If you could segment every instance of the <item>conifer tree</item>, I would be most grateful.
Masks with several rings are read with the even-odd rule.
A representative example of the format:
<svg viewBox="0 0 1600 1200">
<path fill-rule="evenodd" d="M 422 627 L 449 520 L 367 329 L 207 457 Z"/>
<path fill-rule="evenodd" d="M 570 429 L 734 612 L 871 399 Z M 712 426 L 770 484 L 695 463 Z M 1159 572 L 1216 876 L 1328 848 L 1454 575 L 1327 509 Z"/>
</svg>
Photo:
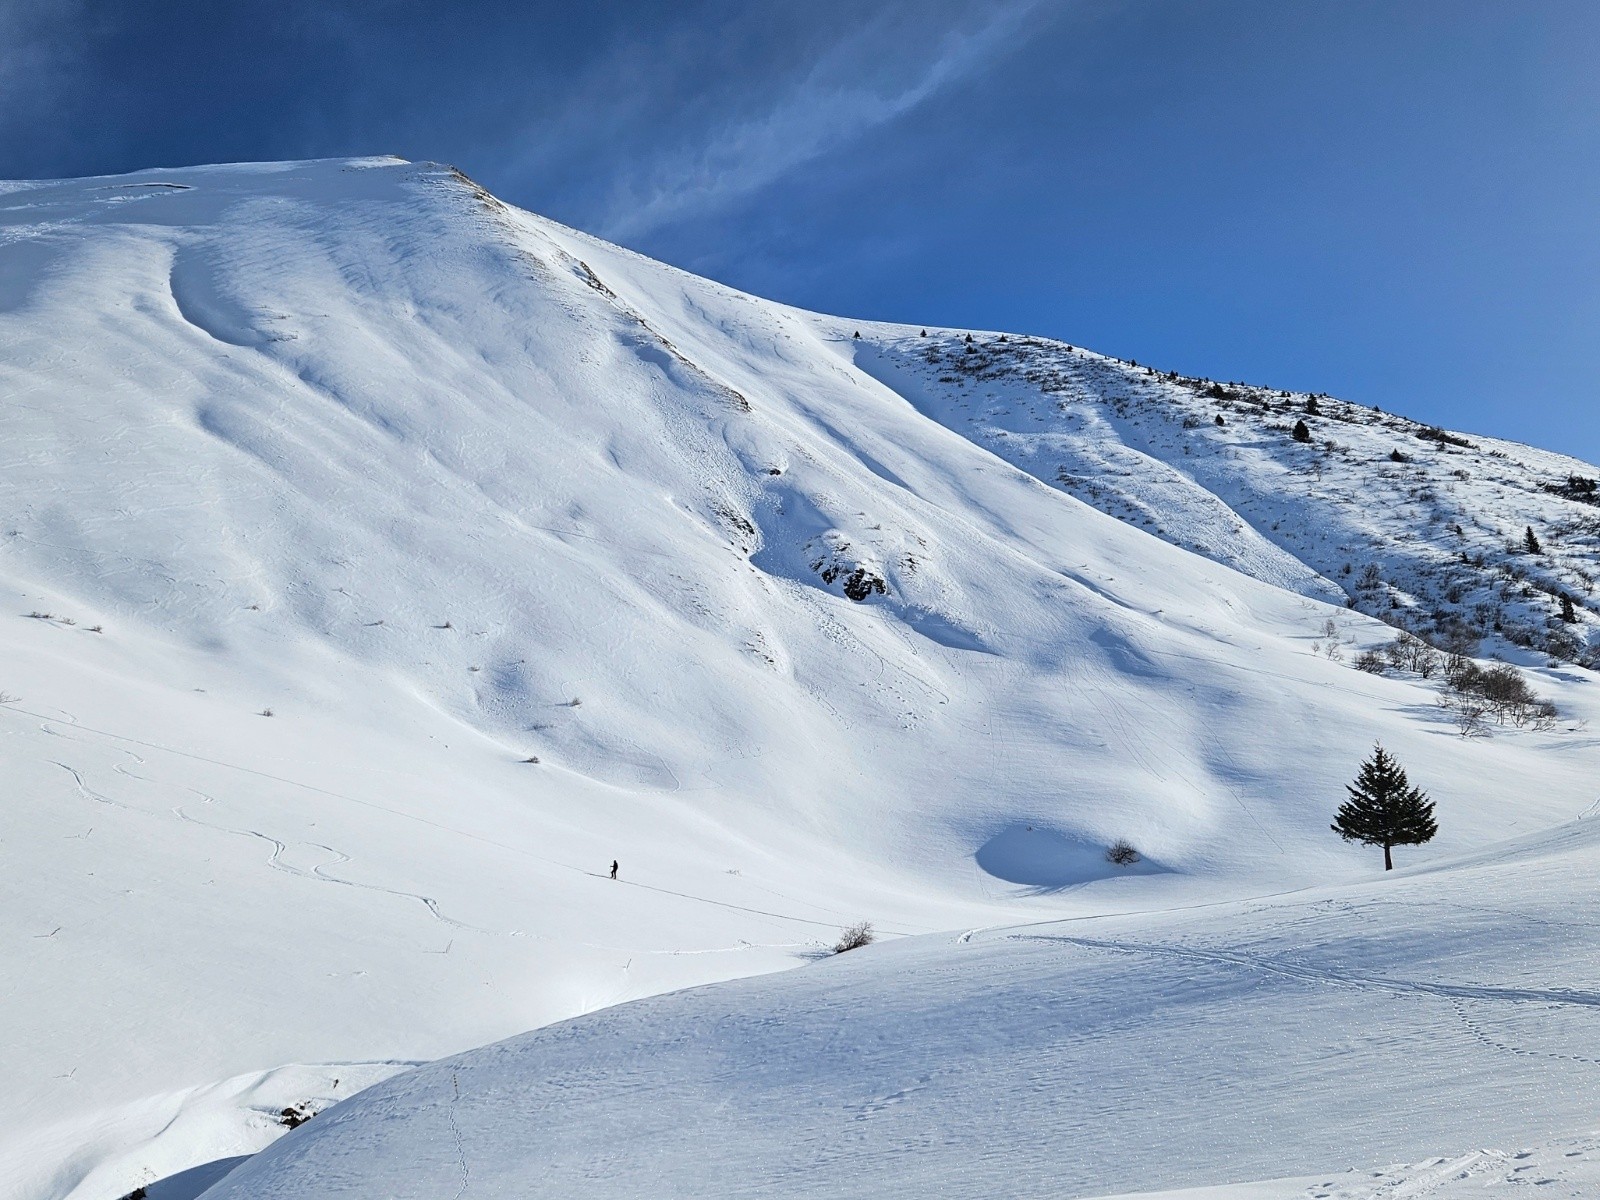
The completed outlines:
<svg viewBox="0 0 1600 1200">
<path fill-rule="evenodd" d="M 1349 799 L 1339 807 L 1331 829 L 1346 840 L 1384 847 L 1385 871 L 1393 869 L 1391 847 L 1397 845 L 1422 844 L 1432 839 L 1438 830 L 1433 817 L 1434 805 L 1421 790 L 1410 786 L 1404 769 L 1378 744 L 1372 756 L 1362 764 L 1354 784 L 1346 785 Z"/>
<path fill-rule="evenodd" d="M 1533 530 L 1529 526 L 1525 528 L 1524 542 L 1527 553 L 1534 555 L 1538 555 L 1542 553 L 1542 548 Z"/>
<path fill-rule="evenodd" d="M 1568 624 L 1576 624 L 1577 618 L 1573 601 L 1569 594 L 1563 593 L 1561 597 L 1561 620 Z"/>
<path fill-rule="evenodd" d="M 1309 429 L 1303 420 L 1298 420 L 1293 428 L 1292 433 L 1294 440 L 1304 443 L 1310 441 L 1310 433 Z"/>
</svg>

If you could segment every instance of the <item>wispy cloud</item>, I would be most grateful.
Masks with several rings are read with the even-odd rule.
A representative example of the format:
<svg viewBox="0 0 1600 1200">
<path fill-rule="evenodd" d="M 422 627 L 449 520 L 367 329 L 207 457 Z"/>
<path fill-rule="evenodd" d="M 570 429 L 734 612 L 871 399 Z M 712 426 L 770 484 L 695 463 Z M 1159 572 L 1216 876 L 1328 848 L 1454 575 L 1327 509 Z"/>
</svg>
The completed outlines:
<svg viewBox="0 0 1600 1200">
<path fill-rule="evenodd" d="M 636 154 L 600 200 L 589 226 L 610 239 L 633 240 L 680 221 L 720 211 L 905 115 L 949 87 L 984 70 L 1027 34 L 1030 18 L 1037 18 L 1044 0 L 1011 0 L 1000 5 L 986 4 L 929 43 L 906 45 L 905 28 L 884 19 L 857 23 L 850 35 L 826 48 L 798 78 L 750 91 L 763 96 L 755 111 L 716 113 L 667 143 Z"/>
</svg>

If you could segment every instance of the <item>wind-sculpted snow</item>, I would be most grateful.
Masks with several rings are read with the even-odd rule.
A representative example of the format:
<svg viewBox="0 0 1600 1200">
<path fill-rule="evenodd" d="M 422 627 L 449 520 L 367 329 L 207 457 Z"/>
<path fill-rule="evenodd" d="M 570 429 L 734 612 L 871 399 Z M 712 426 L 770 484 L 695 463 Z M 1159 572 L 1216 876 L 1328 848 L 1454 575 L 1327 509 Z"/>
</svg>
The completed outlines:
<svg viewBox="0 0 1600 1200">
<path fill-rule="evenodd" d="M 860 919 L 886 937 L 1159 907 L 1366 878 L 1377 862 L 1327 830 L 1344 782 L 1378 737 L 1439 803 L 1440 839 L 1400 861 L 1428 861 L 1568 820 L 1594 802 L 1591 675 L 1577 666 L 1535 672 L 1561 721 L 1464 743 L 1423 679 L 1361 674 L 1342 661 L 1394 631 L 1344 607 L 1344 578 L 1330 558 L 1249 508 L 1275 487 L 1402 544 L 1406 509 L 1310 489 L 1296 443 L 1240 432 L 1246 403 L 1189 455 L 1132 449 L 1102 359 L 1088 376 L 1049 344 L 1017 359 L 1009 396 L 1053 398 L 1004 439 L 957 417 L 990 368 L 940 383 L 948 355 L 1002 362 L 996 338 L 857 325 L 744 296 L 508 207 L 447 167 L 372 160 L 206 167 L 0 190 L 0 732 L 8 801 L 0 892 L 0 1025 L 12 1033 L 0 1109 L 0 1198 L 107 1200 L 261 1148 L 284 1127 L 218 1082 L 297 1062 L 318 1081 L 351 1063 L 425 1060 L 630 999 L 804 964 Z M 1553 587 L 1582 542 L 1539 518 L 1549 552 L 1525 570 L 1525 584 Z M 1152 520 L 1148 529 L 1099 495 L 1114 468 Z M 1482 531 L 1533 522 L 1522 491 Z M 165 1134 L 175 1103 L 199 1135 L 182 1146 Z M 1104 858 L 1123 839 L 1141 855 L 1129 868 Z M 1405 552 L 1435 554 L 1434 529 Z"/>
<path fill-rule="evenodd" d="M 1550 1175 L 1519 1147 L 1589 1134 L 1594 1122 L 1586 1101 L 1600 1076 L 1600 945 L 1583 913 L 1595 902 L 1596 829 L 1588 825 L 1506 852 L 1502 862 L 1207 909 L 1078 920 L 873 946 L 806 970 L 637 1002 L 434 1064 L 378 1085 L 244 1165 L 207 1200 L 330 1200 L 378 1195 L 420 1200 L 447 1194 L 459 1161 L 477 1197 L 577 1196 L 596 1191 L 662 1197 L 950 1196 L 1081 1197 L 1283 1179 L 1276 1188 L 1218 1194 L 1291 1198 L 1435 1195 L 1421 1183 L 1531 1184 Z M 1413 1171 L 1383 1165 L 1445 1156 Z M 1592 1160 L 1578 1180 L 1595 1183 Z"/>
</svg>

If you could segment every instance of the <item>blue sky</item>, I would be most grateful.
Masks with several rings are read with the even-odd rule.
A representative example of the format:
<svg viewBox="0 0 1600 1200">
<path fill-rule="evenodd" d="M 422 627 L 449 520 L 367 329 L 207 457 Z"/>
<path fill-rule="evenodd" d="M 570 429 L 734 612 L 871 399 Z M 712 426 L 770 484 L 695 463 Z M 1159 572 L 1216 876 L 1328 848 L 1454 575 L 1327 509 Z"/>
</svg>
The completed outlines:
<svg viewBox="0 0 1600 1200">
<path fill-rule="evenodd" d="M 1008 0 L 608 3 L 361 3 L 0 0 L 0 176 L 103 174 L 155 165 L 387 152 L 455 163 L 507 200 L 765 296 L 844 315 L 1042 333 L 1184 372 L 1330 392 L 1451 427 L 1510 436 L 1600 461 L 1600 430 L 1591 399 L 1600 364 L 1600 6 L 1589 1 L 1178 0 L 1138 3 Z"/>
</svg>

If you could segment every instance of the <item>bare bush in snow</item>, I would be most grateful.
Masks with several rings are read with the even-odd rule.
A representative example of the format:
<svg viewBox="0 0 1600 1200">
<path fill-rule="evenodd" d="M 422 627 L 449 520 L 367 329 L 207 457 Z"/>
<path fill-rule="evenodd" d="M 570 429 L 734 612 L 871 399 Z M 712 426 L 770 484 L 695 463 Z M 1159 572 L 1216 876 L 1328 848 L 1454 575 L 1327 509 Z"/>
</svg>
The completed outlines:
<svg viewBox="0 0 1600 1200">
<path fill-rule="evenodd" d="M 1439 668 L 1439 653 L 1425 641 L 1411 633 L 1402 631 L 1384 650 L 1384 654 L 1396 669 L 1414 672 L 1427 679 Z"/>
<path fill-rule="evenodd" d="M 1511 724 L 1519 728 L 1546 730 L 1554 727 L 1559 714 L 1553 703 L 1537 695 L 1522 674 L 1511 664 L 1498 663 L 1485 667 L 1458 657 L 1449 660 L 1446 667 L 1446 688 L 1440 703 L 1457 716 L 1458 728 L 1463 720 L 1474 726 L 1490 716 L 1500 725 Z"/>
<path fill-rule="evenodd" d="M 832 949 L 837 954 L 869 945 L 876 939 L 872 924 L 866 920 L 845 928 Z"/>
<path fill-rule="evenodd" d="M 1106 850 L 1106 857 L 1109 862 L 1119 866 L 1129 866 L 1140 861 L 1141 856 L 1135 847 L 1125 839 L 1118 839 Z"/>
</svg>

